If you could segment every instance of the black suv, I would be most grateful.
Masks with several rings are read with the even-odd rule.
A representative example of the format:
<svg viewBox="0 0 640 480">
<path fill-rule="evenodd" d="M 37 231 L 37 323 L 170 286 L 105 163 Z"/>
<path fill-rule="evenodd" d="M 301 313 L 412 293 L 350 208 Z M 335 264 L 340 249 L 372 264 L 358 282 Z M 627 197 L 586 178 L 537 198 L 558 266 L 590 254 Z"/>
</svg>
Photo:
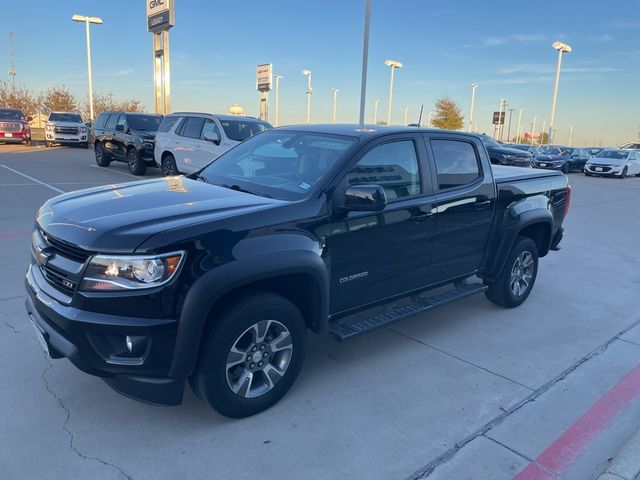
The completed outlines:
<svg viewBox="0 0 640 480">
<path fill-rule="evenodd" d="M 123 112 L 102 112 L 98 117 L 92 128 L 93 141 L 97 165 L 107 168 L 113 160 L 127 162 L 130 172 L 134 175 L 144 175 L 148 166 L 157 166 L 154 158 L 155 136 L 163 117 L 163 115 Z"/>
</svg>

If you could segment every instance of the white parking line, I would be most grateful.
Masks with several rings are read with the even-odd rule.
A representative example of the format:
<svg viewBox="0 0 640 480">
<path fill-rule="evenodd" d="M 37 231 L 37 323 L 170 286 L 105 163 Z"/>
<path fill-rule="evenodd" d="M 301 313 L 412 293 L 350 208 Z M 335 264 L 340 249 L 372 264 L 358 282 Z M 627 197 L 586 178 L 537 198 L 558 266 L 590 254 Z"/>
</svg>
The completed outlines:
<svg viewBox="0 0 640 480">
<path fill-rule="evenodd" d="M 117 171 L 119 170 L 106 169 L 97 165 L 91 164 L 89 164 L 90 167 L 97 168 L 101 170 L 102 171 L 116 173 L 138 179 L 140 178 L 136 176 L 125 172 Z"/>
<path fill-rule="evenodd" d="M 1 167 L 21 176 L 30 180 L 36 183 L 46 187 L 50 189 L 59 193 L 66 193 L 65 191 L 47 183 L 41 181 L 37 179 L 26 174 L 20 172 L 12 168 L 5 165 L 0 165 L 0 167 Z"/>
</svg>

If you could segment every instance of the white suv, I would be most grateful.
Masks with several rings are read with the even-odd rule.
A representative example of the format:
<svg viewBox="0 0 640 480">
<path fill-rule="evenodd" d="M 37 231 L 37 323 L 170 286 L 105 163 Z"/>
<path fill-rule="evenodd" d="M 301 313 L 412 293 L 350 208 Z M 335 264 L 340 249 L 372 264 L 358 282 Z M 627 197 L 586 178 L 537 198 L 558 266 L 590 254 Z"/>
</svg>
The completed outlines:
<svg viewBox="0 0 640 480">
<path fill-rule="evenodd" d="M 160 163 L 163 175 L 168 176 L 183 173 L 189 174 L 200 169 L 223 153 L 244 140 L 260 132 L 273 128 L 269 123 L 250 117 L 201 113 L 177 112 L 165 117 L 156 134 L 154 154 L 156 161 Z"/>
<path fill-rule="evenodd" d="M 69 145 L 80 145 L 84 148 L 88 148 L 88 129 L 79 113 L 75 112 L 51 112 L 49 115 L 45 125 L 45 145 L 49 148 L 52 144 Z"/>
</svg>

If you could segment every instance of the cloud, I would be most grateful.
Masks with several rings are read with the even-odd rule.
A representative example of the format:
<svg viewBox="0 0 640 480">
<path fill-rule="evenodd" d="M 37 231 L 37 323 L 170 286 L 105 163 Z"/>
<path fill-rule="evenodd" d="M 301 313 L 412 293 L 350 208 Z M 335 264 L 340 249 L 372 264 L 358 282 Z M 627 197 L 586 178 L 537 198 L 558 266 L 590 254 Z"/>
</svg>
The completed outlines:
<svg viewBox="0 0 640 480">
<path fill-rule="evenodd" d="M 498 73 L 505 75 L 517 73 L 548 74 L 551 74 L 555 72 L 555 64 L 527 63 L 520 63 L 498 69 Z M 618 72 L 622 70 L 622 68 L 591 66 L 576 67 L 562 67 L 562 73 L 601 73 Z"/>
<path fill-rule="evenodd" d="M 587 36 L 587 39 L 592 41 L 601 42 L 609 42 L 613 41 L 613 37 L 612 35 L 607 33 L 602 33 L 604 34 L 592 35 Z"/>
<path fill-rule="evenodd" d="M 126 76 L 131 74 L 134 73 L 134 69 L 123 69 L 112 72 L 106 73 L 103 75 L 114 77 Z"/>
<path fill-rule="evenodd" d="M 466 45 L 469 46 L 481 46 L 490 47 L 501 46 L 511 44 L 522 44 L 539 43 L 548 40 L 548 36 L 536 33 L 532 33 L 530 34 L 513 34 L 502 36 L 495 36 L 482 38 L 477 45 Z"/>
<path fill-rule="evenodd" d="M 640 21 L 615 21 L 610 24 L 610 27 L 614 29 L 620 30 L 633 29 L 640 29 Z"/>
</svg>

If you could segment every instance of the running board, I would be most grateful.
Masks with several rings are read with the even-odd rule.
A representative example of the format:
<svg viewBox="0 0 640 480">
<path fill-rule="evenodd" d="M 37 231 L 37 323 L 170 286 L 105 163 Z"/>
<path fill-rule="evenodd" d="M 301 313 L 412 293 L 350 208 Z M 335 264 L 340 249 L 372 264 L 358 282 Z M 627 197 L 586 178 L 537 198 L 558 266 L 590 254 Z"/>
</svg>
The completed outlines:
<svg viewBox="0 0 640 480">
<path fill-rule="evenodd" d="M 366 319 L 362 319 L 351 322 L 347 321 L 339 322 L 330 325 L 330 332 L 335 339 L 340 342 L 365 333 L 387 326 L 415 315 L 429 311 L 437 307 L 448 304 L 454 301 L 485 291 L 488 287 L 479 283 L 465 284 L 458 288 L 420 300 L 415 303 L 393 307 L 389 310 L 385 312 Z"/>
</svg>

